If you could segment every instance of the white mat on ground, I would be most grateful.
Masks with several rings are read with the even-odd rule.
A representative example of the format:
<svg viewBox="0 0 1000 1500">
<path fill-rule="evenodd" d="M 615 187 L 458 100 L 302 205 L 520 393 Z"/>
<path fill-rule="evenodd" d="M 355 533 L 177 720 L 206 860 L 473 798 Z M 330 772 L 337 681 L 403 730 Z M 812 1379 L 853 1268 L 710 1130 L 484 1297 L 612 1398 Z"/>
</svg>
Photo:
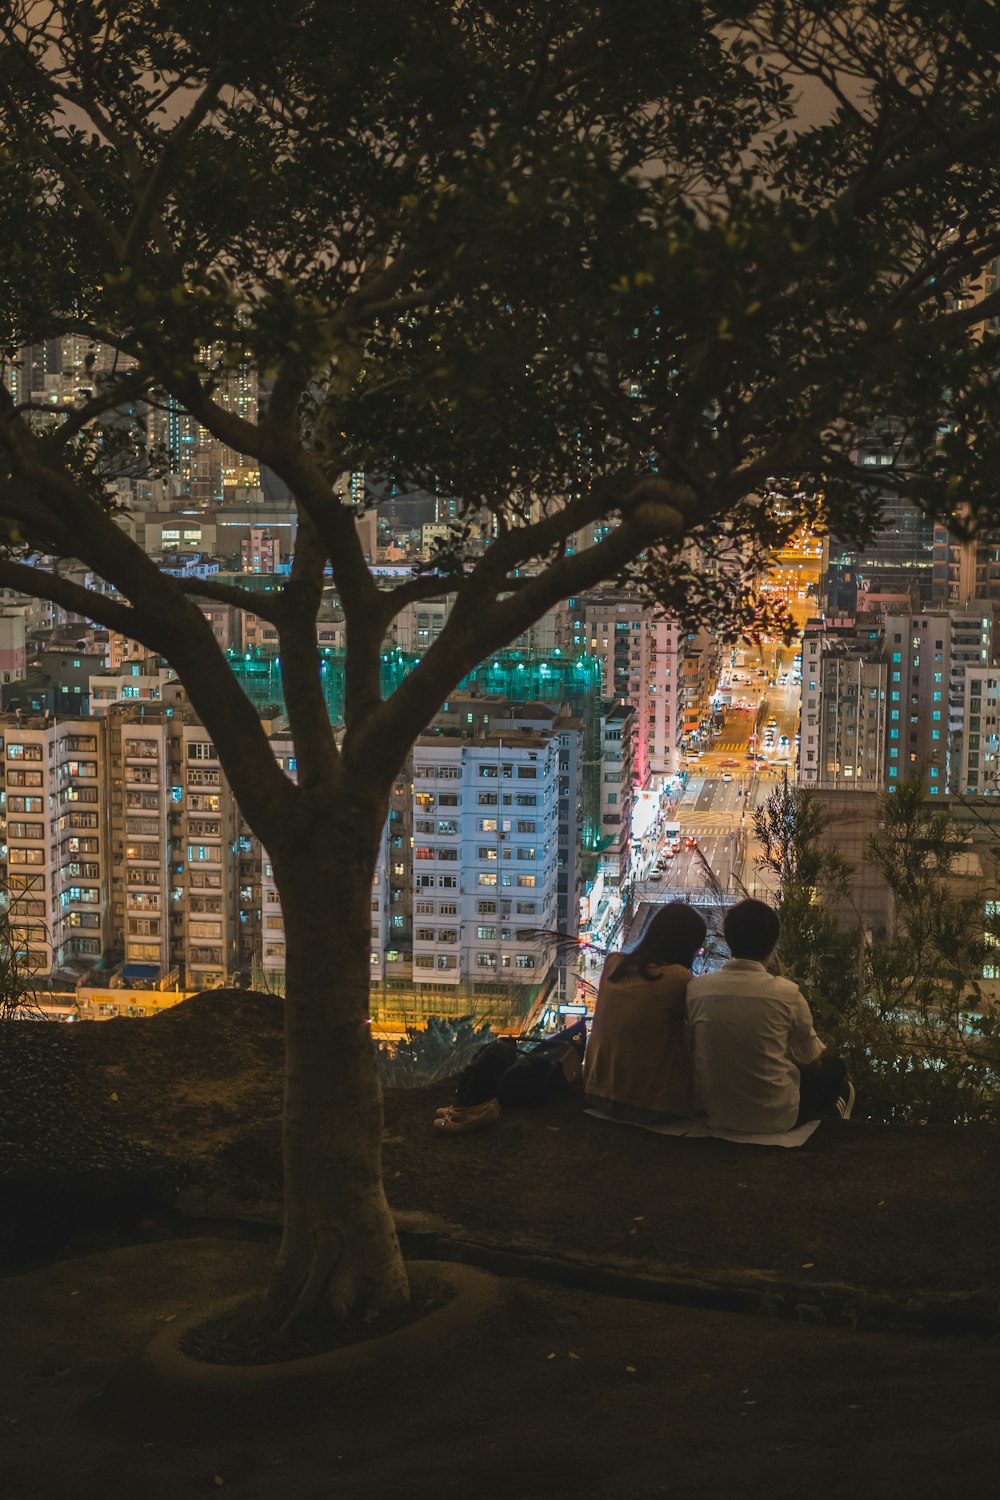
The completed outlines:
<svg viewBox="0 0 1000 1500">
<path fill-rule="evenodd" d="M 685 1119 L 662 1124 L 643 1124 L 633 1121 L 619 1119 L 595 1109 L 587 1109 L 585 1113 L 609 1123 L 631 1125 L 663 1135 L 691 1138 L 714 1138 L 736 1143 L 789 1148 L 801 1146 L 814 1133 L 820 1122 L 816 1120 L 806 1122 L 786 1132 L 778 1134 L 754 1134 L 710 1129 L 703 1120 Z"/>
</svg>

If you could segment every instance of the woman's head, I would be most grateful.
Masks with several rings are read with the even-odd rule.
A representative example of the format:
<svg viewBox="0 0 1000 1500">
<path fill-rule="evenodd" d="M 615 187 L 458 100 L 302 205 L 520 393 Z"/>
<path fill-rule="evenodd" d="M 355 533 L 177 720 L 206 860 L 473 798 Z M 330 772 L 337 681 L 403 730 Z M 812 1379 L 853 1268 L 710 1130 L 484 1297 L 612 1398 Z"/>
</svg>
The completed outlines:
<svg viewBox="0 0 1000 1500">
<path fill-rule="evenodd" d="M 701 915 L 687 903 L 673 902 L 661 907 L 650 920 L 638 944 L 629 956 L 628 968 L 648 978 L 650 968 L 676 964 L 690 968 L 695 956 L 703 945 L 707 934 L 707 926 Z"/>
</svg>

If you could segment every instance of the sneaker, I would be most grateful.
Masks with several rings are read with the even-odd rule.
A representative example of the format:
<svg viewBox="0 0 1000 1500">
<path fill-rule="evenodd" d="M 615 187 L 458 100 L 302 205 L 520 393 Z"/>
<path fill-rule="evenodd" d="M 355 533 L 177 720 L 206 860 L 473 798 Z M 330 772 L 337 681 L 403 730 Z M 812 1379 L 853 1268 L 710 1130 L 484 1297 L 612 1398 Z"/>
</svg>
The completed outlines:
<svg viewBox="0 0 1000 1500">
<path fill-rule="evenodd" d="M 846 1080 L 847 1095 L 838 1095 L 836 1102 L 836 1107 L 839 1116 L 846 1120 L 851 1118 L 856 1096 L 856 1091 L 850 1080 Z"/>
</svg>

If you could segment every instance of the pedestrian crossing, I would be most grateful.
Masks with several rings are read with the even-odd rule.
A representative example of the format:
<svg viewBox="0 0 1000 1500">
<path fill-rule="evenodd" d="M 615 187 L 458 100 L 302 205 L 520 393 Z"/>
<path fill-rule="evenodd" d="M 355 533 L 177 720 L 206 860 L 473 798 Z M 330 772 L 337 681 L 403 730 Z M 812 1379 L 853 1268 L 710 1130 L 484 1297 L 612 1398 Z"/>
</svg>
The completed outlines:
<svg viewBox="0 0 1000 1500">
<path fill-rule="evenodd" d="M 740 813 L 686 810 L 682 805 L 677 815 L 682 827 L 682 835 L 700 836 L 705 835 L 724 835 L 740 826 Z"/>
</svg>

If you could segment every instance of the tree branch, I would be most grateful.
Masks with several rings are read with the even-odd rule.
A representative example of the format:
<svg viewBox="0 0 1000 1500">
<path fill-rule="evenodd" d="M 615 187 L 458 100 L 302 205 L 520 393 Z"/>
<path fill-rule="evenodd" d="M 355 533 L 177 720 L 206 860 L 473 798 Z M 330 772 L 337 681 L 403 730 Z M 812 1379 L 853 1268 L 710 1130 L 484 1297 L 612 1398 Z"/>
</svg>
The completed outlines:
<svg viewBox="0 0 1000 1500">
<path fill-rule="evenodd" d="M 836 222 L 841 222 L 852 217 L 869 214 L 891 196 L 963 161 L 976 159 L 1000 138 L 1000 114 L 991 115 L 964 131 L 920 152 L 893 166 L 882 168 L 872 176 L 862 177 L 830 204 L 829 212 Z"/>
<path fill-rule="evenodd" d="M 409 605 L 457 591 L 472 574 L 459 576 L 424 574 L 388 589 L 380 590 L 382 627 L 384 632 L 395 618 Z"/>
<path fill-rule="evenodd" d="M 156 621 L 142 612 L 107 595 L 89 589 L 61 575 L 9 558 L 0 558 L 0 584 L 32 597 L 42 597 L 64 609 L 138 641 L 157 654 L 163 655 L 164 633 Z"/>
<path fill-rule="evenodd" d="M 315 528 L 307 517 L 303 517 L 298 528 L 292 572 L 284 592 L 282 617 L 279 623 L 280 665 L 286 706 L 298 760 L 298 785 L 306 790 L 328 785 L 339 758 L 323 691 L 316 635 L 316 620 L 321 601 L 326 555 Z"/>
<path fill-rule="evenodd" d="M 149 230 L 153 220 L 157 216 L 169 190 L 170 175 L 182 147 L 215 106 L 222 88 L 222 79 L 213 77 L 207 84 L 187 115 L 175 125 L 168 135 L 163 149 L 144 186 L 137 210 L 129 227 L 122 249 L 122 260 L 125 265 L 134 264 L 140 244 Z M 161 226 L 154 236 L 162 253 L 169 253 L 171 246 Z"/>
<path fill-rule="evenodd" d="M 442 631 L 417 666 L 384 703 L 344 736 L 344 754 L 381 769 L 384 775 L 394 774 L 413 739 L 423 728 L 455 686 L 476 664 L 534 623 L 556 602 L 615 575 L 641 552 L 658 541 L 684 534 L 694 497 L 681 487 L 650 479 L 639 484 L 624 501 L 625 517 L 610 535 L 581 552 L 563 556 L 500 601 L 488 595 L 470 579 L 460 593 Z"/>
<path fill-rule="evenodd" d="M 242 611 L 247 611 L 279 627 L 285 612 L 282 595 L 278 594 L 263 595 L 232 585 L 217 583 L 208 580 L 180 578 L 176 580 L 182 591 L 187 595 L 227 604 Z"/>
</svg>

